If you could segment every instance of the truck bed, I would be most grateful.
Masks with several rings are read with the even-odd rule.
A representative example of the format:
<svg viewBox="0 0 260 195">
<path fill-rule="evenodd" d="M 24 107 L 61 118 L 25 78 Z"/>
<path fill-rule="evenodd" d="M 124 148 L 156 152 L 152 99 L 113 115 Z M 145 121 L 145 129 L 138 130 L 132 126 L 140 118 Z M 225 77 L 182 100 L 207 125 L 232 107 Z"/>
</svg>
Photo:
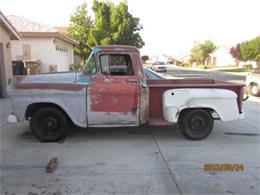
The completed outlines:
<svg viewBox="0 0 260 195">
<path fill-rule="evenodd" d="M 226 89 L 231 90 L 237 94 L 237 102 L 240 114 L 242 111 L 242 106 L 243 90 L 244 84 L 240 84 L 223 81 L 211 79 L 153 79 L 148 79 L 147 82 L 150 91 L 149 98 L 149 125 L 153 126 L 162 125 L 170 125 L 170 123 L 169 123 L 163 119 L 162 98 L 165 91 L 170 89 L 185 88 L 211 88 Z"/>
</svg>

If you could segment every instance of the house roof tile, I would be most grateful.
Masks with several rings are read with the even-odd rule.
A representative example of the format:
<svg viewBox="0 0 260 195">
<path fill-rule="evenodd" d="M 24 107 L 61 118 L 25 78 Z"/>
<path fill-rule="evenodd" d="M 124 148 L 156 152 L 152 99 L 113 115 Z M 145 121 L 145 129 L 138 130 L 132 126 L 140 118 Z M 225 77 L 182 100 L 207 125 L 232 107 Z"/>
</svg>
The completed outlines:
<svg viewBox="0 0 260 195">
<path fill-rule="evenodd" d="M 50 26 L 34 21 L 33 20 L 21 17 L 12 15 L 8 15 L 10 16 L 7 16 L 8 20 L 12 23 L 19 32 L 56 32 L 58 31 Z"/>
<path fill-rule="evenodd" d="M 7 16 L 9 21 L 11 22 L 14 27 L 18 30 L 23 37 L 54 37 L 66 42 L 70 44 L 75 46 L 79 44 L 78 43 L 77 41 L 72 39 L 65 35 L 58 32 L 58 30 L 50 26 L 34 21 L 33 20 L 17 16 L 11 15 L 9 16 Z"/>
<path fill-rule="evenodd" d="M 15 40 L 19 40 L 21 38 L 20 35 L 17 30 L 10 22 L 7 18 L 1 11 L 0 9 L 0 25 L 10 34 L 11 38 L 11 39 Z"/>
</svg>

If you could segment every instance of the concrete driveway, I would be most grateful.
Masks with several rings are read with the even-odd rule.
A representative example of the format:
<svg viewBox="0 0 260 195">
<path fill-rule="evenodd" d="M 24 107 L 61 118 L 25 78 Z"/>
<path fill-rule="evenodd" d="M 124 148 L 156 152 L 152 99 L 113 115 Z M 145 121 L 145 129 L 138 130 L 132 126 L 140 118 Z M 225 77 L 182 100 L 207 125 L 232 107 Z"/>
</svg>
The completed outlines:
<svg viewBox="0 0 260 195">
<path fill-rule="evenodd" d="M 58 143 L 41 143 L 32 135 L 27 122 L 23 122 L 16 124 L 7 124 L 4 120 L 10 109 L 9 100 L 0 100 L 1 114 L 1 194 L 9 195 L 14 194 L 21 195 L 60 194 L 64 195 L 77 194 L 170 194 L 260 194 L 260 102 L 258 98 L 251 98 L 244 105 L 246 116 L 245 120 L 224 123 L 216 120 L 214 131 L 207 139 L 200 141 L 189 141 L 182 137 L 176 128 L 154 128 L 90 129 L 82 129 L 71 127 L 65 140 Z M 244 165 L 244 171 L 234 172 L 217 171 L 213 172 L 206 172 L 202 169 L 206 163 L 232 163 Z M 45 168 L 51 157 L 57 157 L 59 161 L 58 169 L 51 174 L 45 173 Z"/>
</svg>

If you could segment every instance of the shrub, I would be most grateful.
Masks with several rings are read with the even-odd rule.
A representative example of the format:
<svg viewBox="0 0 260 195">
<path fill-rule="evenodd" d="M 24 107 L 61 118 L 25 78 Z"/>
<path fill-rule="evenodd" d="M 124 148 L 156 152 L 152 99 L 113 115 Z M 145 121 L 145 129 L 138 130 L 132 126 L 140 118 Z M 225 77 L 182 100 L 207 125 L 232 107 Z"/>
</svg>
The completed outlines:
<svg viewBox="0 0 260 195">
<path fill-rule="evenodd" d="M 70 66 L 69 70 L 72 71 L 80 71 L 81 70 L 83 66 L 80 64 L 74 64 L 70 65 Z"/>
<path fill-rule="evenodd" d="M 182 67 L 188 68 L 191 67 L 191 63 L 190 63 L 176 62 L 178 63 L 175 65 Z"/>
<path fill-rule="evenodd" d="M 252 64 L 246 64 L 242 66 L 244 67 L 242 68 L 251 69 L 253 68 Z"/>
</svg>

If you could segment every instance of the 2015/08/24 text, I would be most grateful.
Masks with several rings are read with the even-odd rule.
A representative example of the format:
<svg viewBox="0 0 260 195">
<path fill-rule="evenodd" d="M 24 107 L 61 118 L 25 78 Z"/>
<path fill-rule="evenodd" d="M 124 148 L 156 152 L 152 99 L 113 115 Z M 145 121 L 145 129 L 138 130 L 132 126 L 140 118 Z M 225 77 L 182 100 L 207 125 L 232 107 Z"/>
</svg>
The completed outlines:
<svg viewBox="0 0 260 195">
<path fill-rule="evenodd" d="M 203 170 L 208 172 L 211 171 L 222 171 L 231 172 L 235 171 L 237 172 L 242 171 L 240 172 L 244 171 L 244 166 L 243 164 L 239 164 L 225 163 L 207 163 L 209 164 L 204 164 L 204 168 Z"/>
</svg>

